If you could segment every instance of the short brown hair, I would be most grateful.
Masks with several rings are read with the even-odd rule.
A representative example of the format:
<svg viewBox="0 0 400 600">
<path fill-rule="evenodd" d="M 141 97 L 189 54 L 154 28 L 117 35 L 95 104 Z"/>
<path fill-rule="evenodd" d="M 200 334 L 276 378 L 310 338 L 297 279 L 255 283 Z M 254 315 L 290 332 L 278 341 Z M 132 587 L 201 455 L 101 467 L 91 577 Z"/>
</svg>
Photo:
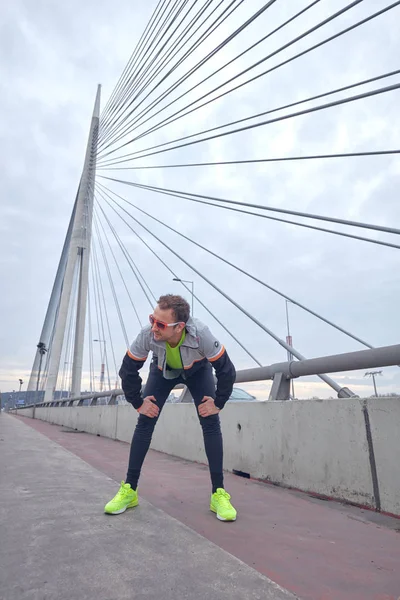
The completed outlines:
<svg viewBox="0 0 400 600">
<path fill-rule="evenodd" d="M 190 306 L 188 302 L 182 297 L 178 295 L 168 294 L 160 297 L 157 303 L 159 307 L 163 310 L 172 309 L 176 321 L 187 323 L 190 315 Z"/>
</svg>

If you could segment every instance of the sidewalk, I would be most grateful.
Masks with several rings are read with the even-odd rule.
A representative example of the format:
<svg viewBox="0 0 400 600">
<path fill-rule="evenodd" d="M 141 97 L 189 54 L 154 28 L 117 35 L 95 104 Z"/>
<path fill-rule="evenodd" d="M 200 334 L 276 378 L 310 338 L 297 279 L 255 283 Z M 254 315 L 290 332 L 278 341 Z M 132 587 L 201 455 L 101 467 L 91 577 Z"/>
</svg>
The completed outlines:
<svg viewBox="0 0 400 600">
<path fill-rule="evenodd" d="M 99 471 L 89 470 L 96 479 L 97 493 L 86 483 L 86 476 L 76 479 L 68 486 L 70 502 L 80 502 L 93 523 L 106 523 L 117 529 L 116 519 L 122 522 L 121 530 L 140 531 L 142 536 L 152 530 L 153 506 L 161 510 L 153 513 L 172 517 L 202 536 L 202 543 L 207 543 L 205 538 L 229 554 L 221 553 L 232 561 L 232 554 L 256 571 L 289 590 L 303 600 L 397 600 L 400 595 L 400 520 L 383 515 L 334 502 L 318 500 L 301 493 L 226 474 L 225 484 L 238 511 L 238 520 L 232 524 L 219 523 L 208 509 L 209 485 L 208 469 L 203 465 L 189 462 L 152 451 L 147 456 L 139 488 L 140 497 L 150 502 L 119 517 L 103 517 L 101 513 L 105 502 L 114 494 L 125 475 L 129 449 L 128 444 L 64 428 L 40 421 L 6 416 L 6 421 L 0 418 L 0 431 L 11 422 L 20 426 L 20 434 L 51 445 L 52 452 L 65 452 L 61 447 L 69 450 L 66 472 L 63 477 L 63 466 L 54 476 L 55 483 L 64 483 L 71 475 L 70 463 L 78 457 Z M 218 596 L 214 591 L 220 592 L 221 558 L 208 560 L 206 569 L 209 589 L 197 588 L 198 580 L 194 578 L 187 598 L 197 598 L 197 591 L 206 598 L 237 598 L 227 589 Z M 17 467 L 21 452 L 10 450 L 9 464 L 20 470 L 25 469 L 23 462 Z M 238 598 L 252 598 L 252 587 L 238 586 Z M 86 506 L 83 487 L 93 499 L 93 504 Z M 259 597 L 265 599 L 282 596 L 271 596 L 266 586 Z M 129 546 L 134 558 L 137 554 L 134 543 Z M 47 478 L 48 465 L 43 464 L 42 469 Z M 37 469 L 36 460 L 27 470 Z M 0 441 L 0 452 L 4 455 L 4 444 Z M 161 551 L 163 556 L 169 550 L 167 545 Z M 51 442 L 36 433 L 33 429 L 45 435 Z M 79 460 L 80 469 L 88 465 Z M 177 566 L 173 560 L 163 564 Z M 74 477 L 81 471 L 74 467 Z M 184 551 L 180 560 L 187 558 Z M 32 595 L 25 598 L 43 598 Z M 152 598 L 151 593 L 143 598 Z"/>
<path fill-rule="evenodd" d="M 294 597 L 248 566 L 167 514 L 144 500 L 138 508 L 116 517 L 105 516 L 102 511 L 104 502 L 116 493 L 115 482 L 70 452 L 33 429 L 24 421 L 2 414 L 0 418 L 0 525 L 1 533 L 0 556 L 0 600 L 74 600 L 171 599 L 290 600 Z M 215 522 L 215 527 L 230 526 Z"/>
</svg>

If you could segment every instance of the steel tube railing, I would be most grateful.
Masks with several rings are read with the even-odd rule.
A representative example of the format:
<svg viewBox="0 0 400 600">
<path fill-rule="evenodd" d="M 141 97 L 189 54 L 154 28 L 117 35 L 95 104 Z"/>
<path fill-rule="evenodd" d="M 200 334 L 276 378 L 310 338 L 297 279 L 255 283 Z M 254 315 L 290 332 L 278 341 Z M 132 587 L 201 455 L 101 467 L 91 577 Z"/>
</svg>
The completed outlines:
<svg viewBox="0 0 400 600">
<path fill-rule="evenodd" d="M 358 351 L 303 360 L 277 363 L 267 366 L 241 370 L 237 371 L 236 383 L 260 381 L 274 379 L 278 374 L 287 380 L 304 376 L 317 375 L 321 373 L 331 373 L 351 371 L 365 369 L 400 365 L 400 344 Z M 88 399 L 96 399 L 110 396 L 111 400 L 119 395 L 124 395 L 123 389 L 116 389 L 109 391 L 82 394 L 80 397 L 57 399 L 52 402 L 59 404 L 67 402 L 82 401 Z M 338 395 L 344 397 L 354 395 L 346 388 L 342 388 Z M 182 389 L 184 384 L 178 384 L 175 389 Z"/>
</svg>

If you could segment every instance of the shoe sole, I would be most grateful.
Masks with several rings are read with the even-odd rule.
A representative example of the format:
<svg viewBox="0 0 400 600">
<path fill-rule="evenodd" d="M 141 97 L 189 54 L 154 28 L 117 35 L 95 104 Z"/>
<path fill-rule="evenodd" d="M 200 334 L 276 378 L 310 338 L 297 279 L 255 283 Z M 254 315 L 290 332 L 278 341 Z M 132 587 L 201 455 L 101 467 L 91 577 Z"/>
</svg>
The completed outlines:
<svg viewBox="0 0 400 600">
<path fill-rule="evenodd" d="M 124 513 L 128 508 L 132 508 L 138 506 L 139 502 L 138 501 L 134 501 L 136 502 L 131 503 L 125 507 L 117 511 L 109 512 L 104 510 L 105 514 L 113 515 L 116 515 Z"/>
<path fill-rule="evenodd" d="M 212 512 L 217 515 L 217 519 L 223 522 L 232 522 L 236 520 L 236 515 L 234 518 L 228 519 L 221 517 L 218 513 L 214 508 L 210 507 L 211 512 Z"/>
</svg>

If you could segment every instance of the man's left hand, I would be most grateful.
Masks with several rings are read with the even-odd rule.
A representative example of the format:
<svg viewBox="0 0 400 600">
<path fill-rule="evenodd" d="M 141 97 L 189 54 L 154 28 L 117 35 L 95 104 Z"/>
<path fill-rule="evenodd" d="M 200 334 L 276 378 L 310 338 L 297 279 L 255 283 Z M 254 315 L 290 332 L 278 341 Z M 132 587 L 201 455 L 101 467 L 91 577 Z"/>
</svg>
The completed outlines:
<svg viewBox="0 0 400 600">
<path fill-rule="evenodd" d="M 201 417 L 207 417 L 216 414 L 220 413 L 220 409 L 215 406 L 215 403 L 213 398 L 212 397 L 204 396 L 198 408 L 198 412 Z"/>
</svg>

